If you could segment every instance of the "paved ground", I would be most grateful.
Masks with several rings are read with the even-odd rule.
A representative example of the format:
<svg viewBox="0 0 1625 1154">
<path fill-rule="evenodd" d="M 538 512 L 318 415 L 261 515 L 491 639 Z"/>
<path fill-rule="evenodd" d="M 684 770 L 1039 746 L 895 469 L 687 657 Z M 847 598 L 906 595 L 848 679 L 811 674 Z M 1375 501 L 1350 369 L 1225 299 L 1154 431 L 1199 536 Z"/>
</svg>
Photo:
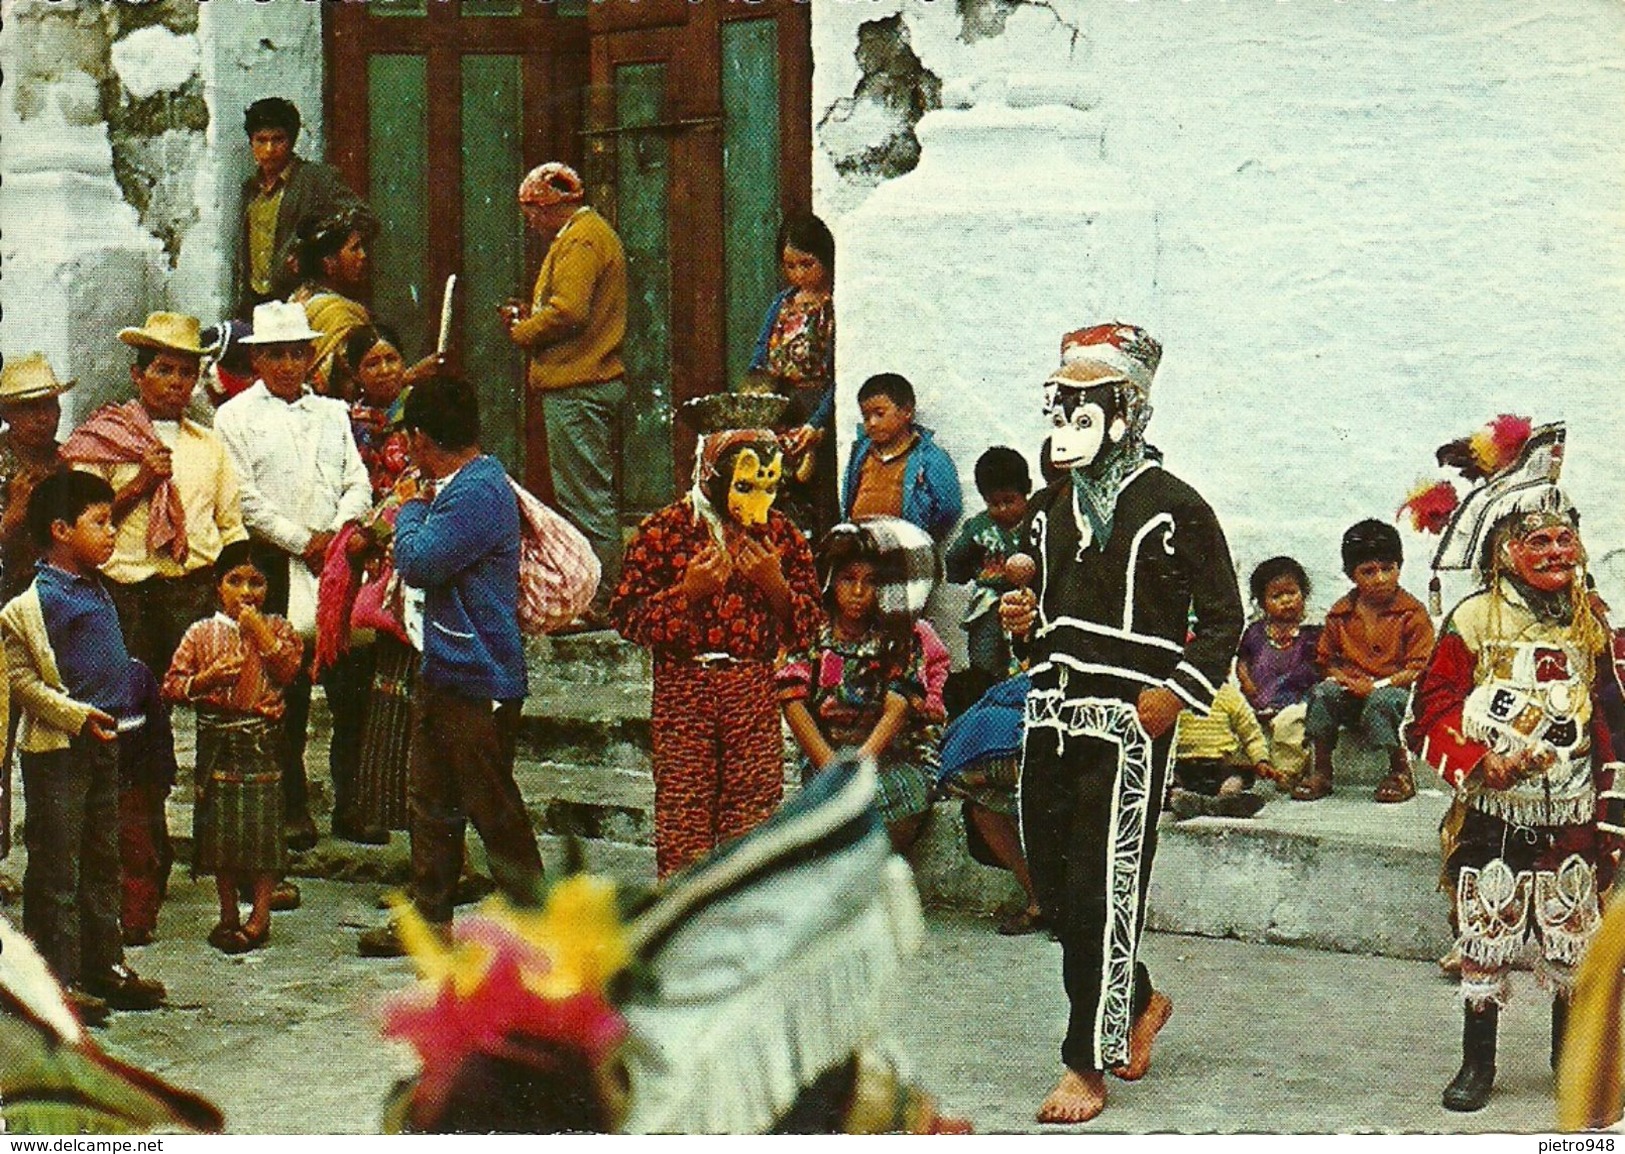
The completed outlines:
<svg viewBox="0 0 1625 1154">
<path fill-rule="evenodd" d="M 1134 1086 L 1112 1082 L 1109 1111 L 1085 1129 L 1137 1132 L 1545 1130 L 1552 1125 L 1551 1076 L 1546 1066 L 1546 1011 L 1526 974 L 1504 1019 L 1499 1083 L 1490 1107 L 1474 1116 L 1450 1115 L 1438 1106 L 1438 1093 L 1458 1064 L 1459 1010 L 1431 964 L 1172 935 L 1149 935 L 1144 952 L 1158 981 L 1174 998 L 1177 1011 L 1158 1044 L 1152 1075 Z M 161 920 L 161 941 L 130 953 L 136 967 L 169 983 L 174 1007 L 154 1014 L 119 1014 L 100 1038 L 116 1054 L 210 1095 L 223 1106 L 233 1132 L 370 1132 L 389 1086 L 413 1067 L 410 1053 L 377 1039 L 369 1006 L 410 979 L 407 962 L 357 959 L 353 945 L 359 928 L 376 923 L 378 886 L 306 881 L 304 910 L 275 916 L 271 948 L 242 958 L 224 959 L 202 943 L 214 916 L 211 883 L 192 883 L 179 873 Z M 909 1005 L 888 1028 L 894 1045 L 950 1110 L 970 1117 L 981 1131 L 1030 1131 L 1033 1107 L 1057 1074 L 1062 1014 L 1058 946 L 1044 938 L 1003 939 L 983 919 L 933 915 L 926 944 L 909 966 Z"/>
</svg>

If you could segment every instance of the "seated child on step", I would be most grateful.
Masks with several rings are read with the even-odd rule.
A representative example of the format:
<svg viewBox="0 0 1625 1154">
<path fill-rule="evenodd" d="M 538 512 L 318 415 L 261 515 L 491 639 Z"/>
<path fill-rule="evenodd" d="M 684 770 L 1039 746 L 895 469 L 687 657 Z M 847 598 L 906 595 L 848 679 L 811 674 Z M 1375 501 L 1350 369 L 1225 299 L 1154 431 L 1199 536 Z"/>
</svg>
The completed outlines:
<svg viewBox="0 0 1625 1154">
<path fill-rule="evenodd" d="M 1322 677 L 1316 658 L 1321 626 L 1304 624 L 1305 604 L 1312 587 L 1302 565 L 1290 556 L 1275 556 L 1259 564 L 1250 575 L 1250 592 L 1263 616 L 1246 627 L 1239 644 L 1237 674 L 1241 689 L 1271 741 L 1270 759 L 1285 783 L 1298 779 L 1309 761 L 1303 726 L 1309 692 Z"/>
<path fill-rule="evenodd" d="M 1186 709 L 1179 715 L 1171 806 L 1178 821 L 1198 816 L 1252 817 L 1265 804 L 1264 797 L 1250 791 L 1255 775 L 1273 779 L 1277 773 L 1269 759 L 1269 747 L 1258 721 L 1235 679 L 1230 677 L 1219 689 L 1208 717 L 1201 717 Z"/>
<path fill-rule="evenodd" d="M 850 747 L 875 759 L 879 772 L 878 803 L 897 851 L 905 851 L 917 837 L 932 806 L 940 757 L 941 681 L 945 679 L 947 663 L 931 658 L 941 641 L 924 635 L 917 617 L 931 585 L 909 578 L 910 572 L 932 573 L 935 559 L 928 536 L 898 519 L 882 518 L 861 525 L 839 524 L 823 540 L 818 561 L 828 622 L 822 625 L 810 648 L 790 656 L 777 675 L 784 716 L 803 754 L 803 778 L 810 777 L 833 760 L 838 750 Z"/>
</svg>

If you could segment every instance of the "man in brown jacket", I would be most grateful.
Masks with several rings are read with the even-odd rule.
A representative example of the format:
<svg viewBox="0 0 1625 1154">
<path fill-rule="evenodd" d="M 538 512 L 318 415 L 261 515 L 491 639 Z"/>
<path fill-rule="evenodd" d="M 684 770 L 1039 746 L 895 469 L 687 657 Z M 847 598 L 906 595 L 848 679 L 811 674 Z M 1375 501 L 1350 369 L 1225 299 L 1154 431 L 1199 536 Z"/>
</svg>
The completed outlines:
<svg viewBox="0 0 1625 1154">
<path fill-rule="evenodd" d="M 377 231 L 377 218 L 332 166 L 300 157 L 294 153 L 302 122 L 297 107 L 283 98 L 271 97 L 256 101 L 245 110 L 245 126 L 257 169 L 244 183 L 242 191 L 243 218 L 236 267 L 239 316 L 247 318 L 257 304 L 286 297 L 296 286 L 296 276 L 289 261 L 298 227 L 306 220 L 322 220 L 348 213 L 361 229 Z"/>
<path fill-rule="evenodd" d="M 621 351 L 627 316 L 626 261 L 621 241 L 606 220 L 586 204 L 581 178 L 566 164 L 551 162 L 534 168 L 522 181 L 517 195 L 529 228 L 550 241 L 535 284 L 531 305 L 506 305 L 503 314 L 511 340 L 529 353 L 528 386 L 539 395 L 555 501 L 588 539 L 601 564 L 601 584 L 584 624 L 601 625 L 609 598 L 619 583 L 621 556 L 614 434 L 626 396 Z"/>
</svg>

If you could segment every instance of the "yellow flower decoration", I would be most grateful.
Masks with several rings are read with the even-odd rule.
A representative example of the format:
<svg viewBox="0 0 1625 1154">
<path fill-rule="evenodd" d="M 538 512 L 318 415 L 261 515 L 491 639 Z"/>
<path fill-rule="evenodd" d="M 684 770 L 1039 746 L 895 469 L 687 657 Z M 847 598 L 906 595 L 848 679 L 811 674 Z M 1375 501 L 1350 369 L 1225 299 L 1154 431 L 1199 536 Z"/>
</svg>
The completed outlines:
<svg viewBox="0 0 1625 1154">
<path fill-rule="evenodd" d="M 541 911 L 516 910 L 498 897 L 491 900 L 488 911 L 493 919 L 510 923 L 522 937 L 546 954 L 552 965 L 544 973 L 526 972 L 526 985 L 546 998 L 565 998 L 586 991 L 603 996 L 609 980 L 629 963 L 630 955 L 615 896 L 615 885 L 610 879 L 578 873 L 554 885 Z"/>
<path fill-rule="evenodd" d="M 491 957 L 491 952 L 485 945 L 468 941 L 445 942 L 420 915 L 410 901 L 396 892 L 388 897 L 401 939 L 424 981 L 436 988 L 449 977 L 458 997 L 467 997 L 480 985 Z"/>
</svg>

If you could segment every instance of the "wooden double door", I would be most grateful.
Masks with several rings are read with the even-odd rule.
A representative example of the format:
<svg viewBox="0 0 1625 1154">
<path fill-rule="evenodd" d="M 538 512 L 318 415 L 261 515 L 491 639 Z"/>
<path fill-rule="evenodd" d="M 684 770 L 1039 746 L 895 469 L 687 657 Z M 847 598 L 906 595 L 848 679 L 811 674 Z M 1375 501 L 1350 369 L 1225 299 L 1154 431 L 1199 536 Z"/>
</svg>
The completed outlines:
<svg viewBox="0 0 1625 1154">
<path fill-rule="evenodd" d="M 627 249 L 630 305 L 625 354 L 629 395 L 622 443 L 623 509 L 633 517 L 672 499 L 691 469 L 692 431 L 673 418 L 676 404 L 734 383 L 744 371 L 766 306 L 779 285 L 775 235 L 783 215 L 810 205 L 810 31 L 808 7 L 792 0 L 546 0 L 373 0 L 326 7 L 328 156 L 372 203 L 385 226 L 373 250 L 373 311 L 401 330 L 409 358 L 428 350 L 438 329 L 441 286 L 449 273 L 460 277 L 451 358 L 480 388 L 485 444 L 539 492 L 547 492 L 543 446 L 527 443 L 522 359 L 496 322 L 496 307 L 509 296 L 527 297 L 543 249 L 525 230 L 513 196 L 522 173 L 546 159 L 564 159 L 582 171 L 592 203 L 613 222 Z"/>
</svg>

